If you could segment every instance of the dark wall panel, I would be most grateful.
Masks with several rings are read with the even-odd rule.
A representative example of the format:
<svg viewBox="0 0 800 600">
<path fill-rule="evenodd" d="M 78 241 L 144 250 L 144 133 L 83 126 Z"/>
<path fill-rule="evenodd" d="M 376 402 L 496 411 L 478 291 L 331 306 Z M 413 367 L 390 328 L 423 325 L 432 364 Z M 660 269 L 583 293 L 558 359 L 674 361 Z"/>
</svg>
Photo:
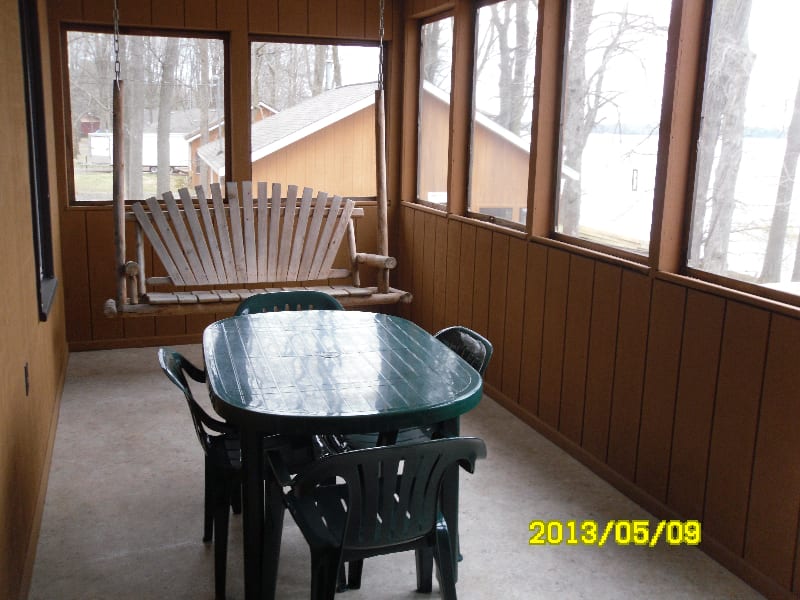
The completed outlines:
<svg viewBox="0 0 800 600">
<path fill-rule="evenodd" d="M 539 413 L 539 391 L 541 368 L 542 346 L 542 335 L 544 324 L 544 312 L 547 262 L 547 250 L 543 246 L 529 244 L 527 250 L 525 296 L 521 363 L 520 367 L 521 373 L 519 399 L 519 404 L 534 416 Z"/>
<path fill-rule="evenodd" d="M 570 254 L 559 250 L 550 249 L 548 254 L 546 292 L 545 297 L 541 365 L 541 376 L 539 398 L 539 417 L 554 429 L 558 429 L 561 395 L 561 387 L 567 300 L 570 268 Z"/>
</svg>

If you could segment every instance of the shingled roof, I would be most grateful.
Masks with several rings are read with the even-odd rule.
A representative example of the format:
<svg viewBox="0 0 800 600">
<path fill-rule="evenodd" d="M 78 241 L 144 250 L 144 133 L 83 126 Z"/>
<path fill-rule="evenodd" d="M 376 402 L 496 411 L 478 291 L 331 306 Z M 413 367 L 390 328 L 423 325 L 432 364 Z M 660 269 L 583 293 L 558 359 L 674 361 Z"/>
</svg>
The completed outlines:
<svg viewBox="0 0 800 600">
<path fill-rule="evenodd" d="M 254 162 L 277 151 L 373 104 L 376 82 L 344 86 L 329 90 L 257 122 L 253 123 L 251 130 L 251 161 Z M 198 148 L 198 156 L 220 175 L 224 175 L 224 154 L 220 152 L 220 143 L 215 141 Z"/>
</svg>

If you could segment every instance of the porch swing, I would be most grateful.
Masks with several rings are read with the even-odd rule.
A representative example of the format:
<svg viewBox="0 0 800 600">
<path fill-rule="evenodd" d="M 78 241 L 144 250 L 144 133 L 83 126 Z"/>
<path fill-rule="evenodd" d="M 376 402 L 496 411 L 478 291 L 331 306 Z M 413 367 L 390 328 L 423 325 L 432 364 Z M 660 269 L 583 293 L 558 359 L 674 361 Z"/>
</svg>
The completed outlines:
<svg viewBox="0 0 800 600">
<path fill-rule="evenodd" d="M 113 86 L 113 197 L 115 264 L 117 280 L 116 298 L 106 300 L 103 311 L 107 318 L 181 315 L 201 313 L 232 313 L 241 300 L 258 293 L 297 289 L 321 290 L 335 297 L 346 308 L 411 302 L 412 294 L 389 286 L 389 271 L 397 266 L 396 258 L 388 256 L 388 240 L 383 63 L 384 21 L 384 0 L 380 0 L 379 25 L 380 56 L 379 78 L 375 96 L 375 125 L 377 205 L 377 254 L 357 251 L 354 220 L 365 214 L 354 200 L 318 191 L 315 198 L 313 189 L 288 184 L 284 201 L 280 183 L 243 181 L 210 184 L 210 201 L 203 186 L 195 186 L 195 198 L 187 187 L 178 190 L 178 199 L 169 191 L 163 193 L 161 203 L 154 197 L 132 203 L 129 212 L 125 210 L 123 176 L 123 82 L 120 77 L 118 7 L 114 1 L 115 80 Z M 166 270 L 166 276 L 148 276 L 145 270 L 145 239 Z M 135 224 L 135 260 L 126 259 L 126 224 L 129 220 Z M 362 286 L 359 268 L 363 266 L 377 268 L 376 286 Z M 347 238 L 349 266 L 342 268 L 334 266 L 343 239 Z M 168 291 L 151 291 L 151 286 L 168 286 Z"/>
</svg>

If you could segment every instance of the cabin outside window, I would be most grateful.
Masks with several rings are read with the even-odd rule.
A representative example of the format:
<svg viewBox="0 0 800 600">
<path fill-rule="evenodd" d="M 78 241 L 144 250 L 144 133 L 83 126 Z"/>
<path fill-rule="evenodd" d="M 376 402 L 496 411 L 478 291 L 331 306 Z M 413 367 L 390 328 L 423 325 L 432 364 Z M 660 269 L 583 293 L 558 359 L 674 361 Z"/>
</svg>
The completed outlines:
<svg viewBox="0 0 800 600">
<path fill-rule="evenodd" d="M 649 250 L 668 29 L 671 0 L 630 3 L 626 0 L 572 0 L 569 4 L 569 26 L 566 51 L 560 149 L 560 164 L 556 232 L 637 255 L 647 255 Z"/>
<path fill-rule="evenodd" d="M 215 172 L 203 160 L 192 166 L 193 156 L 208 154 L 225 165 L 224 124 L 224 48 L 222 40 L 211 38 L 121 35 L 119 42 L 120 75 L 124 82 L 125 178 L 124 199 L 138 200 L 189 185 L 210 183 L 219 180 Z M 113 34 L 72 30 L 66 33 L 68 51 L 73 191 L 73 202 L 110 201 L 112 197 L 113 141 L 112 87 L 115 77 L 115 56 Z"/>
<path fill-rule="evenodd" d="M 474 75 L 474 104 L 473 109 L 469 199 L 468 210 L 474 213 L 486 214 L 524 225 L 527 212 L 528 175 L 530 158 L 532 112 L 538 13 L 537 2 L 525 0 L 505 0 L 478 8 L 476 22 L 477 33 Z"/>
<path fill-rule="evenodd" d="M 794 184 L 800 152 L 800 63 L 792 59 L 800 53 L 800 40 L 794 31 L 800 18 L 800 5 L 792 0 L 778 0 L 768 3 L 748 1 L 741 2 L 715 2 L 712 8 L 696 163 L 691 230 L 688 245 L 688 265 L 694 274 L 708 273 L 758 286 L 762 286 L 800 295 L 800 192 Z"/>
<path fill-rule="evenodd" d="M 378 81 L 380 52 L 378 46 L 262 41 L 253 41 L 251 45 L 251 176 L 253 181 L 290 184 L 348 197 L 376 197 L 375 129 L 375 93 Z"/>
<path fill-rule="evenodd" d="M 417 199 L 439 208 L 446 209 L 447 201 L 448 157 L 450 120 L 451 77 L 453 61 L 453 38 L 454 18 L 450 16 L 422 24 L 421 28 L 418 143 Z"/>
</svg>

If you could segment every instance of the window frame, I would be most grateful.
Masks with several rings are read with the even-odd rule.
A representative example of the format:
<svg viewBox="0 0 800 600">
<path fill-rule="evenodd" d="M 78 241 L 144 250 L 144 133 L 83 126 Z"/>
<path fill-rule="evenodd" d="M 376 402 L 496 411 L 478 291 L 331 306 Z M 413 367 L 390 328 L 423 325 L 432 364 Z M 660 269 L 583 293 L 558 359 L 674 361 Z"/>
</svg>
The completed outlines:
<svg viewBox="0 0 800 600">
<path fill-rule="evenodd" d="M 37 4 L 36 0 L 19 0 L 20 30 L 25 103 L 32 219 L 38 314 L 39 321 L 46 322 L 54 302 L 58 281 L 56 277 L 53 250 L 49 177 L 40 38 Z"/>
</svg>

